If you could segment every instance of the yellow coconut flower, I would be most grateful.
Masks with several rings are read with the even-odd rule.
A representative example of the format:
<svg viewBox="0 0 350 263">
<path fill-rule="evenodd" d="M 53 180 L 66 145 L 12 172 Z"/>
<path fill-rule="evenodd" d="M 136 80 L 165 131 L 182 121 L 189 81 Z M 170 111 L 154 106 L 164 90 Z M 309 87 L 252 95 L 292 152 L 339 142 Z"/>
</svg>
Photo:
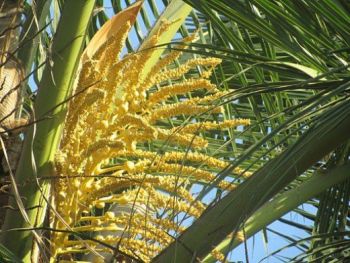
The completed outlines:
<svg viewBox="0 0 350 263">
<path fill-rule="evenodd" d="M 250 124 L 249 120 L 240 119 L 234 120 L 202 121 L 194 117 L 192 122 L 177 124 L 182 116 L 209 115 L 218 114 L 218 120 L 222 119 L 223 108 L 217 102 L 225 94 L 207 79 L 213 70 L 221 61 L 216 58 L 200 58 L 190 59 L 177 67 L 172 66 L 174 60 L 181 56 L 181 51 L 171 51 L 162 58 L 149 70 L 144 69 L 155 51 L 152 47 L 158 44 L 159 40 L 169 27 L 169 22 L 164 22 L 158 31 L 141 51 L 120 57 L 124 42 L 140 6 L 140 2 L 118 15 L 105 24 L 96 35 L 83 53 L 75 83 L 75 96 L 70 103 L 64 135 L 56 159 L 56 170 L 59 177 L 54 184 L 54 205 L 56 212 L 51 215 L 52 226 L 59 230 L 69 230 L 82 234 L 78 236 L 63 231 L 54 232 L 51 239 L 53 260 L 73 259 L 78 255 L 86 261 L 99 262 L 104 257 L 122 255 L 148 262 L 173 240 L 173 238 L 185 229 L 181 221 L 177 219 L 179 214 L 186 214 L 194 219 L 199 217 L 207 206 L 195 197 L 190 190 L 193 183 L 207 185 L 216 180 L 216 174 L 212 171 L 225 168 L 229 163 L 223 160 L 207 155 L 205 151 L 210 142 L 199 134 L 212 130 L 222 130 Z M 184 74 L 197 67 L 202 67 L 202 74 L 197 78 L 185 79 Z M 236 185 L 224 180 L 217 183 L 217 187 L 225 191 L 233 190 Z M 248 176 L 242 169 L 236 168 L 232 174 Z M 173 120 L 174 126 L 164 125 Z M 214 251 L 218 259 L 223 257 Z M 178 101 L 173 99 L 182 97 Z M 184 40 L 190 41 L 192 37 Z"/>
</svg>

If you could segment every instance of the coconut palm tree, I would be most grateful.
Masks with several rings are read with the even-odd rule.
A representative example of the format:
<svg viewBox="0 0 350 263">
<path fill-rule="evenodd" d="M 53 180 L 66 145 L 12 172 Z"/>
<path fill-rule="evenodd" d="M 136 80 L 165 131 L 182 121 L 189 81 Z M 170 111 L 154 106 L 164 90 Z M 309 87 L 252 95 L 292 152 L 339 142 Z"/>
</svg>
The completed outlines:
<svg viewBox="0 0 350 263">
<path fill-rule="evenodd" d="M 17 49 L 6 52 L 21 62 L 24 77 L 22 83 L 22 104 L 16 116 L 30 118 L 2 131 L 1 135 L 13 133 L 15 138 L 22 138 L 14 132 L 28 122 L 21 157 L 15 172 L 7 172 L 12 184 L 9 204 L 1 235 L 1 254 L 4 262 L 52 261 L 99 260 L 173 262 L 215 262 L 232 258 L 229 253 L 261 231 L 267 243 L 271 235 L 276 235 L 289 243 L 271 254 L 277 261 L 344 262 L 349 258 L 349 144 L 350 130 L 349 77 L 350 5 L 344 0 L 303 1 L 257 0 L 228 1 L 210 0 L 203 1 L 187 0 L 158 1 L 148 0 L 131 5 L 130 1 L 38 1 L 23 1 L 24 15 Z M 7 154 L 12 146 L 4 141 L 2 145 L 5 167 L 12 167 Z M 6 1 L 0 14 L 8 14 L 12 1 Z M 303 238 L 293 238 L 293 231 L 303 230 Z M 283 254 L 290 247 L 298 248 L 299 253 Z M 0 80 L 5 79 L 6 64 L 2 64 Z M 244 255 L 247 262 L 260 260 L 249 256 L 249 251 Z M 269 224 L 280 221 L 278 229 Z M 38 91 L 28 88 L 36 83 Z M 295 220 L 295 214 L 307 220 Z M 125 39 L 126 49 L 121 49 Z M 122 55 L 117 59 L 118 49 Z"/>
</svg>

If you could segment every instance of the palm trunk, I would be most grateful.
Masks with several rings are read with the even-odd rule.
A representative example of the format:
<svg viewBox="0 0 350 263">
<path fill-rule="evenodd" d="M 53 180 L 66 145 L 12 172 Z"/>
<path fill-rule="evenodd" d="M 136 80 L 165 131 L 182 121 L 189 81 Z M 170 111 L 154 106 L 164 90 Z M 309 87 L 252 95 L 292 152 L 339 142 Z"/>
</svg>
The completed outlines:
<svg viewBox="0 0 350 263">
<path fill-rule="evenodd" d="M 0 5 L 0 121 L 1 129 L 4 130 L 10 129 L 15 120 L 16 110 L 20 93 L 20 84 L 23 77 L 21 65 L 18 62 L 16 58 L 16 48 L 18 47 L 19 41 L 20 25 L 23 1 L 3 1 Z"/>
</svg>

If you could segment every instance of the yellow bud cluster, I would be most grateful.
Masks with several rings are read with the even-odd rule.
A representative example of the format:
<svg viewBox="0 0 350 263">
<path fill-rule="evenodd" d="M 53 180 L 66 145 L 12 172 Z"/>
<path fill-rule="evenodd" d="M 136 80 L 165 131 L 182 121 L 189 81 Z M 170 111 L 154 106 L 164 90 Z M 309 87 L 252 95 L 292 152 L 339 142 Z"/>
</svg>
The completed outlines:
<svg viewBox="0 0 350 263">
<path fill-rule="evenodd" d="M 156 79 L 152 78 L 163 69 L 164 69 L 170 64 L 176 60 L 182 53 L 181 51 L 177 50 L 170 52 L 163 57 L 159 59 L 153 67 L 143 83 L 142 87 L 140 87 L 144 90 L 145 90 L 152 87 L 155 83 L 154 80 Z M 182 43 L 189 43 L 193 41 L 195 37 L 195 33 L 183 39 Z M 174 47 L 179 49 L 181 48 L 186 50 L 188 46 L 180 43 Z M 166 28 L 163 28 L 164 32 L 166 32 Z"/>
<path fill-rule="evenodd" d="M 210 167 L 223 168 L 227 167 L 228 163 L 219 159 L 200 153 L 196 152 L 168 152 L 164 154 L 163 160 L 166 161 L 171 161 L 176 162 L 183 161 L 183 160 L 192 162 L 197 163 L 204 164 Z"/>
<path fill-rule="evenodd" d="M 215 108 L 217 112 L 223 112 L 222 106 L 221 108 L 220 105 L 220 99 L 222 99 L 226 94 L 227 96 L 227 92 L 218 92 L 211 95 L 209 95 L 202 97 L 198 97 L 192 98 L 183 102 L 184 104 L 195 105 L 213 105 L 212 107 L 213 111 Z M 220 108 L 220 110 L 218 109 L 216 108 Z"/>
<path fill-rule="evenodd" d="M 144 48 L 121 59 L 119 55 L 123 47 L 126 36 L 131 27 L 130 22 L 126 22 L 116 33 L 105 37 L 102 44 L 95 39 L 91 40 L 97 47 L 88 46 L 81 59 L 78 74 L 74 83 L 77 94 L 70 103 L 65 129 L 59 151 L 56 157 L 56 170 L 59 177 L 54 184 L 54 205 L 60 216 L 51 215 L 53 227 L 62 230 L 69 228 L 77 232 L 91 232 L 96 239 L 114 246 L 118 244 L 120 251 L 148 262 L 173 240 L 169 233 L 178 234 L 185 230 L 184 226 L 174 220 L 175 216 L 183 213 L 197 219 L 207 207 L 201 201 L 196 199 L 190 190 L 192 183 L 209 184 L 217 179 L 212 169 L 221 169 L 227 166 L 227 162 L 207 155 L 204 152 L 209 143 L 206 139 L 194 134 L 198 131 L 219 130 L 235 127 L 239 125 L 249 125 L 249 120 L 238 119 L 215 122 L 206 121 L 177 126 L 163 125 L 170 119 L 201 114 L 222 113 L 224 108 L 214 103 L 228 93 L 221 92 L 207 79 L 215 67 L 222 61 L 216 58 L 199 58 L 191 59 L 176 67 L 169 65 L 181 55 L 181 51 L 172 51 L 160 59 L 149 71 L 147 66 L 156 50 L 152 47 L 158 44 L 163 34 L 167 33 L 170 23 L 163 22 L 158 32 L 150 38 Z M 51 243 L 52 255 L 69 254 L 73 258 L 75 253 L 89 253 L 88 246 L 100 252 L 112 252 L 90 240 L 79 239 L 73 240 L 63 231 L 53 233 Z M 200 77 L 181 81 L 186 73 L 199 66 L 202 72 Z M 235 185 L 224 180 L 218 183 L 217 187 L 226 190 L 233 190 Z M 160 142 L 171 145 L 172 150 L 164 153 L 164 149 L 159 146 Z M 179 151 L 180 146 L 192 149 L 187 153 Z M 167 217 L 156 218 L 156 214 L 163 212 Z M 175 80 L 174 84 L 164 84 L 168 79 Z M 146 148 L 157 149 L 153 152 L 144 150 Z M 185 42 L 191 41 L 194 36 L 190 36 Z M 244 172 L 239 167 L 234 172 Z M 183 44 L 177 44 L 181 48 L 186 48 Z"/>
<path fill-rule="evenodd" d="M 222 60 L 215 58 L 194 58 L 196 59 L 192 59 L 181 65 L 178 68 L 174 69 L 167 69 L 163 71 L 160 72 L 153 77 L 154 79 L 154 83 L 160 83 L 166 80 L 171 79 L 177 79 L 181 77 L 185 74 L 189 72 L 189 70 L 197 66 L 207 66 L 214 67 L 222 62 L 220 61 Z"/>
<path fill-rule="evenodd" d="M 191 134 L 186 133 L 184 134 L 173 132 L 171 132 L 171 130 L 158 129 L 158 139 L 166 141 L 166 142 L 175 143 L 182 146 L 195 148 L 202 149 L 207 147 L 208 143 L 208 141 L 201 137 Z"/>
<path fill-rule="evenodd" d="M 120 54 L 124 45 L 124 42 L 131 27 L 131 25 L 128 21 L 127 23 L 123 24 L 118 32 L 104 43 L 92 57 L 91 60 L 95 61 L 99 61 L 101 63 L 97 63 L 98 67 L 96 70 L 102 75 L 105 75 L 111 68 L 115 63 L 118 63 L 119 57 Z"/>
<path fill-rule="evenodd" d="M 224 262 L 225 258 L 225 255 L 219 251 L 215 249 L 211 251 L 212 256 L 217 260 L 220 262 Z"/>
<path fill-rule="evenodd" d="M 235 119 L 233 120 L 225 120 L 221 122 L 217 123 L 209 122 L 201 122 L 193 124 L 189 124 L 185 126 L 180 128 L 181 132 L 188 133 L 193 133 L 201 131 L 215 130 L 219 130 L 236 127 L 242 125 L 247 126 L 245 125 L 250 125 L 250 120 L 248 119 Z M 172 130 L 175 131 L 175 129 Z"/>
<path fill-rule="evenodd" d="M 148 101 L 150 105 L 163 101 L 172 96 L 174 96 L 180 94 L 185 94 L 192 91 L 199 89 L 205 89 L 209 91 L 212 90 L 216 90 L 216 86 L 210 83 L 208 80 L 204 79 L 196 80 L 198 79 L 192 79 L 182 83 L 164 87 L 162 88 L 158 91 L 151 94 Z"/>
<path fill-rule="evenodd" d="M 156 122 L 155 121 L 180 115 L 191 115 L 193 116 L 199 114 L 208 112 L 209 113 L 221 113 L 222 111 L 223 110 L 219 107 L 205 106 L 200 106 L 183 102 L 184 103 L 179 103 L 172 105 L 168 105 L 162 106 L 153 111 L 150 115 L 149 120 L 152 123 Z"/>
</svg>

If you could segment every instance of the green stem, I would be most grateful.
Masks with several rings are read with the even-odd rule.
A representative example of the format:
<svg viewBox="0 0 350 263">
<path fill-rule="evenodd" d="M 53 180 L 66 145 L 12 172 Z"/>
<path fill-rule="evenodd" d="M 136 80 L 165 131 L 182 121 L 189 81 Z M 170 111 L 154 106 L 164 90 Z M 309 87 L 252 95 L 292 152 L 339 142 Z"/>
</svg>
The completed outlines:
<svg viewBox="0 0 350 263">
<path fill-rule="evenodd" d="M 350 138 L 350 109 L 346 102 L 333 109 L 331 109 L 323 113 L 317 124 L 298 140 L 296 144 L 289 148 L 279 156 L 272 160 L 255 173 L 251 178 L 243 183 L 235 190 L 231 192 L 210 209 L 208 210 L 183 233 L 178 238 L 153 260 L 153 262 L 187 262 L 205 257 L 215 247 L 231 233 L 240 228 L 242 223 L 264 204 L 272 198 L 297 177 L 319 160 L 338 146 Z M 328 122 L 331 118 L 332 122 Z"/>
<path fill-rule="evenodd" d="M 247 221 L 244 225 L 246 238 L 249 238 L 268 225 L 281 217 L 285 214 L 307 201 L 321 193 L 330 187 L 349 179 L 350 163 L 330 170 L 325 173 L 318 173 L 308 180 L 297 187 L 282 194 L 277 197 L 270 202 L 266 204 L 254 213 Z M 241 239 L 235 238 L 233 241 L 232 238 L 227 238 L 215 249 L 225 254 L 239 245 L 243 242 Z M 203 262 L 212 263 L 217 261 L 210 253 L 204 260 Z"/>
<path fill-rule="evenodd" d="M 71 90 L 72 82 L 83 46 L 88 25 L 94 8 L 95 0 L 75 0 L 73 1 L 65 1 L 60 21 L 53 41 L 52 50 L 52 63 L 46 65 L 42 79 L 40 83 L 38 96 L 35 102 L 35 119 L 45 119 L 36 124 L 36 133 L 33 126 L 27 131 L 24 145 L 18 168 L 16 174 L 16 180 L 20 194 L 30 221 L 30 225 L 25 221 L 21 213 L 17 210 L 9 210 L 6 215 L 5 221 L 3 227 L 3 231 L 15 228 L 32 227 L 40 227 L 42 223 L 45 213 L 46 204 L 42 193 L 48 193 L 50 189 L 50 183 L 40 185 L 41 190 L 36 183 L 36 177 L 49 176 L 53 174 L 53 166 L 54 156 L 58 146 L 65 117 L 66 111 L 66 104 L 62 103 L 71 95 Z M 30 262 L 33 239 L 32 232 L 22 231 L 16 232 L 3 232 L 1 238 L 1 242 L 7 246 L 10 250 L 25 262 Z M 11 207 L 18 208 L 15 198 L 11 197 L 9 202 Z M 61 104 L 61 105 L 52 110 L 55 106 Z M 49 117 L 46 113 L 50 112 Z"/>
<path fill-rule="evenodd" d="M 29 75 L 31 72 L 34 60 L 39 46 L 41 35 L 39 32 L 45 27 L 45 23 L 50 11 L 51 0 L 37 0 L 35 6 L 32 7 L 33 9 L 28 15 L 23 26 L 23 30 L 20 37 L 21 42 L 21 46 L 18 51 L 18 57 L 22 64 L 25 80 L 23 80 L 21 84 L 22 86 L 20 101 L 19 105 L 19 109 L 17 113 L 18 117 L 21 117 L 21 113 L 23 108 L 23 103 L 26 96 L 26 90 L 30 90 L 27 84 Z M 34 18 L 33 10 L 35 14 L 36 20 Z"/>
</svg>

